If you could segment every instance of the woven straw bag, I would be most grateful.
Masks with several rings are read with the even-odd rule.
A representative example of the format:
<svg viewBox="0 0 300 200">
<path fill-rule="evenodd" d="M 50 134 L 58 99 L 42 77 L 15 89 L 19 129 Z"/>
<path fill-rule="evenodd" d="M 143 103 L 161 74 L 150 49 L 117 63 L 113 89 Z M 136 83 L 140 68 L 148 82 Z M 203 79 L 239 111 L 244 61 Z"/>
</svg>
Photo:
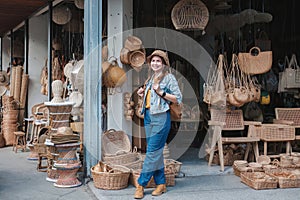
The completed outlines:
<svg viewBox="0 0 300 200">
<path fill-rule="evenodd" d="M 102 65 L 103 70 L 105 70 L 105 72 L 103 72 L 103 83 L 106 87 L 111 88 L 119 87 L 123 85 L 126 82 L 127 78 L 126 73 L 123 68 L 119 67 L 118 63 L 116 59 L 114 57 L 112 61 L 105 61 Z"/>
<path fill-rule="evenodd" d="M 272 65 L 272 51 L 263 51 L 263 52 L 257 47 L 252 47 L 249 52 L 250 53 L 239 53 L 238 56 L 238 60 L 239 66 L 241 70 L 242 71 L 247 74 L 262 74 L 267 72 L 271 69 Z M 254 55 L 254 51 L 256 50 L 258 52 L 257 55 Z"/>
<path fill-rule="evenodd" d="M 208 90 L 210 99 L 209 100 L 210 104 L 217 107 L 222 108 L 226 107 L 226 97 L 225 84 L 223 68 L 227 65 L 225 60 L 224 55 L 220 54 L 218 58 L 218 59 L 215 70 L 212 75 L 211 80 L 212 81 L 208 81 L 209 86 L 207 86 L 211 88 L 211 90 Z"/>
<path fill-rule="evenodd" d="M 102 151 L 104 156 L 110 156 L 120 154 L 122 153 L 120 152 L 127 153 L 131 151 L 131 145 L 128 136 L 122 131 L 117 131 L 114 129 L 110 129 L 106 131 L 105 131 L 102 136 Z"/>
<path fill-rule="evenodd" d="M 234 94 L 235 93 L 231 92 L 227 94 L 227 99 L 230 105 L 232 105 L 236 107 L 240 107 L 244 105 L 244 103 L 242 102 L 237 101 L 235 97 L 234 98 Z"/>
</svg>

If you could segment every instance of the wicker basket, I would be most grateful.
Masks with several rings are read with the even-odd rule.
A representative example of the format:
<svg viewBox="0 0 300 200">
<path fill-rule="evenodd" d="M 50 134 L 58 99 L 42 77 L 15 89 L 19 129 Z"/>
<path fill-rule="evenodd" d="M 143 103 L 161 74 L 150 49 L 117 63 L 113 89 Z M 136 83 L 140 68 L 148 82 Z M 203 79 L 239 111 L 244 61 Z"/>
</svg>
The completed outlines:
<svg viewBox="0 0 300 200">
<path fill-rule="evenodd" d="M 260 163 L 262 165 L 266 165 L 270 164 L 271 160 L 269 156 L 264 155 L 260 155 L 259 157 L 258 155 L 257 162 Z"/>
<path fill-rule="evenodd" d="M 116 131 L 115 129 L 112 129 L 105 131 L 102 136 L 102 151 L 104 156 L 114 156 L 118 154 L 121 155 L 121 152 L 127 153 L 131 151 L 131 145 L 128 136 L 122 131 Z"/>
<path fill-rule="evenodd" d="M 134 162 L 138 160 L 138 153 L 136 152 L 125 152 L 125 153 L 118 155 L 112 155 L 106 156 L 105 154 L 102 158 L 103 162 L 110 164 L 121 165 L 122 165 Z"/>
<path fill-rule="evenodd" d="M 138 181 L 137 181 L 140 175 L 141 171 L 142 170 L 133 170 L 130 176 L 130 180 L 131 184 L 135 186 L 135 188 L 138 184 Z M 175 174 L 173 173 L 169 174 L 165 174 L 166 181 L 166 185 L 169 186 L 175 186 Z M 148 183 L 146 187 L 147 188 L 155 188 L 156 186 L 155 182 L 153 178 L 153 176 Z"/>
<path fill-rule="evenodd" d="M 180 173 L 182 163 L 178 161 L 171 159 L 165 159 L 164 162 L 165 166 L 165 170 L 169 170 L 170 172 L 176 174 L 174 175 L 178 175 L 179 171 Z"/>
<path fill-rule="evenodd" d="M 266 189 L 272 189 L 277 188 L 277 183 L 278 183 L 276 179 L 271 177 L 272 176 L 267 175 L 263 172 L 244 172 L 242 173 L 241 174 L 241 181 L 252 188 L 257 190 Z"/>
<path fill-rule="evenodd" d="M 290 141 L 295 139 L 295 128 L 288 125 L 272 124 L 263 124 L 261 130 L 261 140 L 274 142 L 279 141 Z"/>
<path fill-rule="evenodd" d="M 125 188 L 128 186 L 128 182 L 130 174 L 130 169 L 126 167 L 117 165 L 113 165 L 115 166 L 111 166 L 113 170 L 112 172 L 99 172 L 94 170 L 94 165 L 91 169 L 92 174 L 93 178 L 94 186 L 97 188 L 108 190 L 116 190 Z"/>
<path fill-rule="evenodd" d="M 141 39 L 135 36 L 128 36 L 127 39 L 126 39 L 124 44 L 125 48 L 126 48 L 130 51 L 133 51 L 141 49 L 142 45 L 142 41 L 140 40 Z"/>
<path fill-rule="evenodd" d="M 129 61 L 132 67 L 136 68 L 140 68 L 145 62 L 146 59 L 145 54 L 145 53 L 139 50 L 135 51 L 134 51 L 130 53 L 129 57 Z"/>
<path fill-rule="evenodd" d="M 300 177 L 293 173 L 292 172 L 292 171 L 285 169 L 274 169 L 266 171 L 266 175 L 267 174 L 277 179 L 280 188 L 299 188 L 300 186 Z"/>
<path fill-rule="evenodd" d="M 141 159 L 139 159 L 135 161 L 130 163 L 123 164 L 123 166 L 127 167 L 132 170 L 136 170 L 141 169 L 143 164 L 143 160 Z"/>
<path fill-rule="evenodd" d="M 285 155 L 281 154 L 283 155 L 280 155 L 280 165 L 281 167 L 285 167 L 292 166 L 293 164 L 293 157 L 286 154 Z"/>
<path fill-rule="evenodd" d="M 275 111 L 276 119 L 281 120 L 285 120 L 293 122 L 292 126 L 299 127 L 300 127 L 300 108 L 275 108 Z"/>
</svg>

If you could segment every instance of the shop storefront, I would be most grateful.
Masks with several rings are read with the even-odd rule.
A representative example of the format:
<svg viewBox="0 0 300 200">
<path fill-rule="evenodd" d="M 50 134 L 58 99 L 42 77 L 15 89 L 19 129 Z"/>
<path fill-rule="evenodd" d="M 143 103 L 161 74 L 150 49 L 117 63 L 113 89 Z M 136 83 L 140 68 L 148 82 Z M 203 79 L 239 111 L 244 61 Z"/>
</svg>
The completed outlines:
<svg viewBox="0 0 300 200">
<path fill-rule="evenodd" d="M 40 105 L 53 99 L 51 85 L 53 81 L 59 80 L 64 84 L 62 98 L 67 101 L 76 103 L 71 113 L 72 117 L 70 122 L 84 123 L 81 139 L 83 146 L 82 162 L 86 176 L 90 176 L 92 166 L 102 159 L 103 148 L 102 141 L 103 133 L 112 129 L 125 132 L 129 139 L 132 149 L 136 148 L 138 152 L 145 153 L 146 145 L 142 118 L 138 112 L 140 101 L 135 91 L 146 81 L 148 70 L 145 57 L 158 48 L 168 53 L 172 72 L 178 81 L 183 97 L 182 119 L 173 121 L 165 150 L 170 158 L 177 160 L 202 159 L 207 155 L 207 146 L 214 148 L 208 140 L 213 138 L 208 130 L 213 127 L 207 122 L 212 119 L 210 109 L 214 107 L 224 110 L 241 110 L 243 121 L 252 121 L 271 124 L 278 117 L 275 108 L 299 108 L 299 90 L 297 56 L 298 39 L 299 31 L 296 25 L 296 1 L 290 1 L 279 4 L 268 0 L 231 1 L 193 0 L 143 1 L 133 0 L 90 0 L 78 5 L 82 1 L 56 1 L 49 3 L 40 9 L 15 30 L 8 30 L 2 37 L 1 70 L 9 72 L 8 68 L 12 69 L 9 87 L 1 97 L 13 95 L 15 100 L 21 101 L 22 121 L 29 118 L 35 108 L 40 113 L 45 114 Z M 21 91 L 22 81 L 16 86 L 17 81 L 16 77 L 24 74 L 13 75 L 19 65 L 25 66 L 24 73 L 29 76 L 28 90 Z M 226 129 L 224 135 L 247 136 L 243 123 L 241 128 Z M 251 52 L 257 55 L 267 55 L 254 63 L 250 70 L 249 60 L 242 62 Z M 238 144 L 226 146 L 226 152 L 232 152 L 232 157 L 242 154 Z M 283 83 L 281 78 L 286 76 L 286 67 L 292 70 L 292 82 Z M 293 137 L 291 149 L 296 152 L 299 148 Z M 218 102 L 212 99 L 212 94 L 218 94 Z M 233 165 L 233 160 L 226 165 Z"/>
</svg>

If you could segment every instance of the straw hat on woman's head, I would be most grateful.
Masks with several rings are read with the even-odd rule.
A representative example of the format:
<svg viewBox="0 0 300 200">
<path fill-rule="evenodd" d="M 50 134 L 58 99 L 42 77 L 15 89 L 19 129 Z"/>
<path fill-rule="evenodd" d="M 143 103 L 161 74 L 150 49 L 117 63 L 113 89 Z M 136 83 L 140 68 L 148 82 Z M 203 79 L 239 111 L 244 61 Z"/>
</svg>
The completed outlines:
<svg viewBox="0 0 300 200">
<path fill-rule="evenodd" d="M 0 71 L 0 86 L 4 86 L 8 84 L 9 81 L 7 73 L 4 71 Z"/>
<path fill-rule="evenodd" d="M 155 50 L 151 55 L 147 57 L 147 63 L 150 64 L 152 57 L 157 56 L 161 57 L 164 62 L 165 65 L 170 67 L 169 59 L 168 58 L 167 53 L 161 50 Z"/>
</svg>

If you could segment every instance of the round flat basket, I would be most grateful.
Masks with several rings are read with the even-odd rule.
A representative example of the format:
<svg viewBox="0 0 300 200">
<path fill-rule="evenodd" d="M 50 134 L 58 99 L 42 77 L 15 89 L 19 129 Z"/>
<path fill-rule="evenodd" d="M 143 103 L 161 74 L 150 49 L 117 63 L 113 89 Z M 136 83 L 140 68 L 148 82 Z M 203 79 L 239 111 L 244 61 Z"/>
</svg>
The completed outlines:
<svg viewBox="0 0 300 200">
<path fill-rule="evenodd" d="M 119 154 L 123 151 L 124 153 L 132 151 L 131 150 L 131 145 L 128 136 L 122 131 L 116 131 L 115 129 L 111 129 L 109 130 L 104 132 L 102 136 L 102 147 L 103 155 L 109 156 L 110 155 L 115 155 Z"/>
<path fill-rule="evenodd" d="M 144 52 L 138 50 L 136 51 L 131 52 L 130 56 L 129 54 L 129 59 L 131 66 L 135 68 L 139 68 L 145 63 L 146 57 Z"/>
<path fill-rule="evenodd" d="M 71 10 L 66 6 L 58 6 L 53 9 L 53 15 L 52 20 L 57 24 L 62 25 L 66 24 L 71 20 L 72 16 Z"/>
</svg>

